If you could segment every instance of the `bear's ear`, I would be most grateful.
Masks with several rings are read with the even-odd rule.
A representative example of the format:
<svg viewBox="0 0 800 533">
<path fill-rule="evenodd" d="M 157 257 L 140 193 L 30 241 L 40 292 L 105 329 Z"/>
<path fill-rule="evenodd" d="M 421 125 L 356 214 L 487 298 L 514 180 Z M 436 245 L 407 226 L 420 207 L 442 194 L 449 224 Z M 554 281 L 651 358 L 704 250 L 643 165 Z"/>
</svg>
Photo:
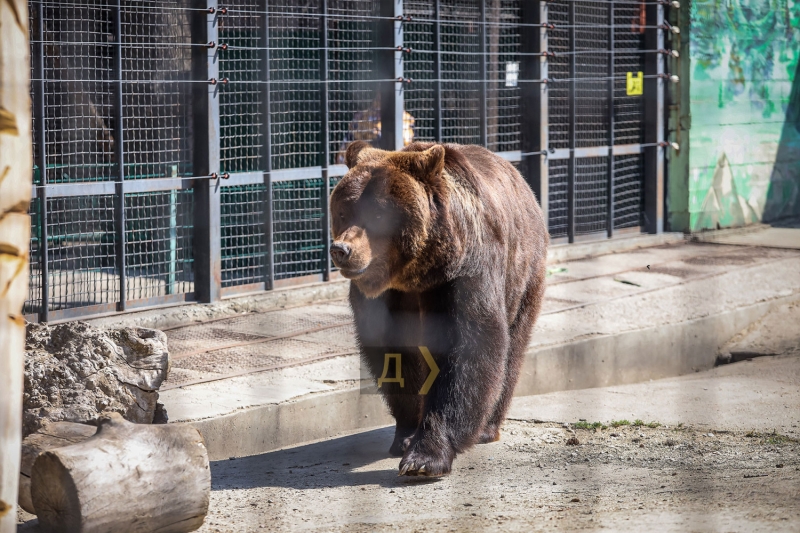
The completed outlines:
<svg viewBox="0 0 800 533">
<path fill-rule="evenodd" d="M 345 155 L 345 162 L 348 169 L 352 168 L 358 164 L 372 158 L 379 159 L 386 156 L 387 153 L 383 150 L 372 147 L 367 141 L 354 141 L 347 147 Z"/>
<path fill-rule="evenodd" d="M 434 180 L 440 176 L 444 170 L 445 158 L 445 150 L 443 146 L 437 144 L 424 151 L 415 153 L 409 153 L 412 157 L 411 165 L 409 169 L 414 176 L 424 181 L 429 181 Z"/>
</svg>

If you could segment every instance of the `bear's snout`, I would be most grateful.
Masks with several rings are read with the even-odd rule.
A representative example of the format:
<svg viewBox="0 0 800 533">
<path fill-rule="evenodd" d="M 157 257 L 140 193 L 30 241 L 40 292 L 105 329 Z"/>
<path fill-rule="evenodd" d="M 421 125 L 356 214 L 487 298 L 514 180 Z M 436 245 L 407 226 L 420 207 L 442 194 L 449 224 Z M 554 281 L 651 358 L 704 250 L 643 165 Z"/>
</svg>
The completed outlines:
<svg viewBox="0 0 800 533">
<path fill-rule="evenodd" d="M 350 258 L 352 251 L 351 247 L 347 243 L 343 242 L 335 242 L 331 245 L 330 254 L 334 263 L 338 267 L 343 266 L 346 261 Z"/>
</svg>

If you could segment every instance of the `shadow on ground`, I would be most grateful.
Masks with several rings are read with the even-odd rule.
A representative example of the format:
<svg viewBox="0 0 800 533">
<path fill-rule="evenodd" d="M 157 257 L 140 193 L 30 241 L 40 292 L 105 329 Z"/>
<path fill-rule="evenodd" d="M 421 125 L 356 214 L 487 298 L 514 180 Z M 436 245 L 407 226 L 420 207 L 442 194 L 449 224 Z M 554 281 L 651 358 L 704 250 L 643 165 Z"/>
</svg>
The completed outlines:
<svg viewBox="0 0 800 533">
<path fill-rule="evenodd" d="M 387 454 L 394 435 L 394 427 L 386 427 L 348 436 L 249 457 L 211 462 L 212 480 L 212 490 L 263 488 L 269 487 L 303 489 L 313 487 L 355 487 L 368 485 L 386 487 L 394 487 L 411 483 L 431 483 L 437 480 L 427 478 L 397 477 L 398 459 Z"/>
</svg>

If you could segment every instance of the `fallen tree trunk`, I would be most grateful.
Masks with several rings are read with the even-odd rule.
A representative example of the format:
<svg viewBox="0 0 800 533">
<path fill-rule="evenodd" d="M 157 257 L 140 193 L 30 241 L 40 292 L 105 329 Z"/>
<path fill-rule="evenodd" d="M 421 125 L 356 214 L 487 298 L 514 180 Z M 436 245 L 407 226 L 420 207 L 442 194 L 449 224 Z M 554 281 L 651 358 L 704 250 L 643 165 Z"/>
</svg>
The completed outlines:
<svg viewBox="0 0 800 533">
<path fill-rule="evenodd" d="M 208 456 L 202 437 L 196 429 L 188 425 L 138 425 L 127 422 L 116 412 L 101 420 L 96 434 L 84 442 L 40 453 L 34 462 L 31 479 L 32 504 L 37 513 L 41 530 L 49 532 L 139 532 L 182 533 L 201 527 L 208 509 L 210 493 L 210 474 Z"/>
<path fill-rule="evenodd" d="M 30 489 L 33 464 L 40 453 L 82 442 L 96 434 L 97 428 L 89 425 L 69 422 L 54 422 L 46 425 L 38 431 L 25 438 L 22 443 L 22 457 L 20 469 L 19 494 L 18 504 L 26 511 L 32 514 L 36 514 L 32 501 Z"/>
</svg>

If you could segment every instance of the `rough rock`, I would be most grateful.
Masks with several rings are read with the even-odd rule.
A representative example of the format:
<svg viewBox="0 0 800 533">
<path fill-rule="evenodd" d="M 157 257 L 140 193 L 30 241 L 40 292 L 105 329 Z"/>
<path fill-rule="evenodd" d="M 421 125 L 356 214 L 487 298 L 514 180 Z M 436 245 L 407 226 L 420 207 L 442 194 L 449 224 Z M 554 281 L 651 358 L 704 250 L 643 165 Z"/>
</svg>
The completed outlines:
<svg viewBox="0 0 800 533">
<path fill-rule="evenodd" d="M 153 423 L 158 399 L 158 389 L 169 373 L 169 360 L 166 335 L 161 331 L 142 328 L 128 328 L 106 331 L 82 322 L 72 322 L 53 326 L 30 323 L 27 328 L 23 417 L 23 435 L 27 436 L 41 428 L 46 421 L 96 422 L 101 413 L 116 412 L 133 423 Z"/>
</svg>

